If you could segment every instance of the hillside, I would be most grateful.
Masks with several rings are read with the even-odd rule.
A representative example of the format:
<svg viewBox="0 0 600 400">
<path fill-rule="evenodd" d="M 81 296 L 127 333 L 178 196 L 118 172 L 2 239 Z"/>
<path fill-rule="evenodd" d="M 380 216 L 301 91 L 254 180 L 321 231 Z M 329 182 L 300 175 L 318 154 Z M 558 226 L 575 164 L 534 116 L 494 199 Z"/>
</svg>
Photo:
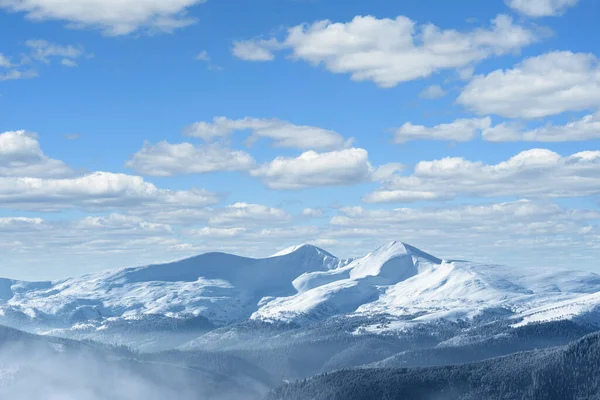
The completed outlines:
<svg viewBox="0 0 600 400">
<path fill-rule="evenodd" d="M 548 400 L 593 399 L 600 397 L 600 334 L 596 333 L 587 336 L 567 346 L 550 349 L 519 353 L 478 363 L 432 368 L 400 369 L 372 369 L 346 370 L 321 375 L 311 379 L 287 385 L 275 390 L 268 396 L 267 400 L 362 400 L 381 399 L 392 400 L 474 400 L 478 399 L 495 400 L 521 399 L 525 400 L 542 399 Z"/>
</svg>

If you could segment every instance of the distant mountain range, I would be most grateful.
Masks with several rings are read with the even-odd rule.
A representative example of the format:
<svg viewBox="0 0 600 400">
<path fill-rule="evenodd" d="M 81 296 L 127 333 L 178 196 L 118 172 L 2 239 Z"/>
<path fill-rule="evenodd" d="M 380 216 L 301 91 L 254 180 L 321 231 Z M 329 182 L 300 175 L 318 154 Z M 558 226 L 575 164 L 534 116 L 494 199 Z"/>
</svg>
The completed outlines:
<svg viewBox="0 0 600 400">
<path fill-rule="evenodd" d="M 518 353 L 561 346 L 600 330 L 600 276 L 590 272 L 559 270 L 546 266 L 523 268 L 439 259 L 403 242 L 391 242 L 358 259 L 340 259 L 322 249 L 309 245 L 293 246 L 261 260 L 220 253 L 210 253 L 171 263 L 110 271 L 52 282 L 27 282 L 0 278 L 0 324 L 18 329 L 0 327 L 0 396 L 2 387 L 28 389 L 20 383 L 58 378 L 70 392 L 80 389 L 67 380 L 80 359 L 100 370 L 134 373 L 133 382 L 160 382 L 179 398 L 198 398 L 229 400 L 233 398 L 258 399 L 284 382 L 319 376 L 305 384 L 288 385 L 272 393 L 273 399 L 295 399 L 320 390 L 322 399 L 365 399 L 370 397 L 345 397 L 353 379 L 376 392 L 400 384 L 404 388 L 432 387 L 460 397 L 438 397 L 434 389 L 432 399 L 465 399 L 511 397 L 495 387 L 470 388 L 467 383 L 483 377 L 504 379 L 501 373 L 488 374 L 498 365 L 517 377 L 529 364 L 545 362 L 545 352 Z M 535 381 L 514 384 L 519 397 L 533 387 L 547 377 L 542 370 Z M 169 379 L 154 379 L 155 374 L 173 376 L 182 384 L 174 388 L 168 386 Z M 467 368 L 443 369 L 437 367 L 481 361 L 490 360 Z M 427 368 L 425 378 L 418 372 L 399 372 L 398 368 Z M 41 368 L 39 353 L 44 360 L 53 360 L 48 370 Z M 510 361 L 493 361 L 495 357 L 512 354 Z M 331 379 L 336 379 L 328 391 L 319 389 Z M 80 384 L 95 387 L 96 383 L 83 378 Z M 95 372 L 82 367 L 87 376 Z M 458 382 L 449 386 L 448 379 Z"/>
<path fill-rule="evenodd" d="M 386 316 L 385 324 L 361 326 L 356 333 L 401 331 L 416 325 L 440 321 L 471 321 L 485 319 L 505 319 L 516 326 L 536 322 L 570 319 L 595 323 L 600 321 L 600 276 L 590 272 L 557 270 L 547 266 L 526 269 L 458 261 L 444 261 L 404 243 L 392 242 L 354 261 L 339 259 L 322 249 L 308 245 L 295 246 L 261 260 L 220 253 L 210 253 L 176 262 L 99 273 L 53 282 L 28 282 L 0 279 L 0 323 L 40 333 L 58 330 L 105 329 L 118 323 L 127 324 L 145 323 L 153 319 L 158 323 L 183 324 L 192 320 L 206 328 L 218 327 L 250 320 L 293 323 L 306 325 L 337 316 Z"/>
</svg>

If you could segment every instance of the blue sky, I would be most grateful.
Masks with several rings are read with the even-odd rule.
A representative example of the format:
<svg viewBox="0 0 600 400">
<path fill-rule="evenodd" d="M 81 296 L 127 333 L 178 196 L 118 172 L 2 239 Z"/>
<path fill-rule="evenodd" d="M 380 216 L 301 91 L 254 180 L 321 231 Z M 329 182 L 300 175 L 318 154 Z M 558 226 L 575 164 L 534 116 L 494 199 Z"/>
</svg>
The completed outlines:
<svg viewBox="0 0 600 400">
<path fill-rule="evenodd" d="M 47 0 L 0 1 L 0 244 L 2 276 L 29 279 L 52 279 L 96 270 L 170 260 L 208 251 L 223 251 L 262 257 L 294 243 L 311 242 L 343 257 L 360 255 L 387 241 L 402 240 L 439 256 L 499 263 L 568 266 L 596 270 L 600 245 L 598 198 L 600 191 L 600 74 L 597 18 L 600 6 L 596 0 L 462 0 L 449 7 L 439 0 L 393 2 L 380 0 L 245 1 L 181 0 L 157 4 L 140 0 L 73 1 L 62 4 Z"/>
</svg>

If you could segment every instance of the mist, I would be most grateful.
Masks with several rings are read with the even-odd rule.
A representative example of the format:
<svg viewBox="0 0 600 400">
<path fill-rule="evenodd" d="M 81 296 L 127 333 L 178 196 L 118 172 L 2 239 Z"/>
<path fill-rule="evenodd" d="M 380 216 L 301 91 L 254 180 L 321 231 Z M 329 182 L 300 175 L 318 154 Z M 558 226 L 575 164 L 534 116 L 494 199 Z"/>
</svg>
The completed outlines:
<svg viewBox="0 0 600 400">
<path fill-rule="evenodd" d="M 80 400 L 149 400 L 170 399 L 193 400 L 235 400 L 261 398 L 262 391 L 242 386 L 228 380 L 226 376 L 221 376 L 193 368 L 165 363 L 145 361 L 103 352 L 93 348 L 73 347 L 69 344 L 53 343 L 31 343 L 27 339 L 0 346 L 0 398 L 5 399 L 36 400 L 42 399 L 53 400 L 75 399 Z"/>
</svg>

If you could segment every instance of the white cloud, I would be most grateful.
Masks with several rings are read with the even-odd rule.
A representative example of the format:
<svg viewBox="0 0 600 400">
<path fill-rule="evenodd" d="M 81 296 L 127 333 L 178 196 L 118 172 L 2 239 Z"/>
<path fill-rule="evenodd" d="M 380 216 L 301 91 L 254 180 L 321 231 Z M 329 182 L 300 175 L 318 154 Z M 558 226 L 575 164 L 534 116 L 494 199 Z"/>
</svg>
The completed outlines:
<svg viewBox="0 0 600 400">
<path fill-rule="evenodd" d="M 68 67 L 76 67 L 78 66 L 77 62 L 74 61 L 66 58 L 61 60 L 61 65 Z"/>
<path fill-rule="evenodd" d="M 326 149 L 341 148 L 349 145 L 353 139 L 345 140 L 343 136 L 333 131 L 317 127 L 296 125 L 289 122 L 276 119 L 264 119 L 247 117 L 242 119 L 232 120 L 225 117 L 215 117 L 212 122 L 197 122 L 187 127 L 184 131 L 185 135 L 200 138 L 206 141 L 227 137 L 236 132 L 245 131 L 251 131 L 250 144 L 262 138 L 272 139 L 275 147 L 307 149 Z"/>
<path fill-rule="evenodd" d="M 458 231 L 472 237 L 476 235 L 491 234 L 533 235 L 537 234 L 580 233 L 583 226 L 590 222 L 600 220 L 600 212 L 591 210 L 566 210 L 555 204 L 547 202 L 537 202 L 526 200 L 492 204 L 470 205 L 463 205 L 440 208 L 404 208 L 369 210 L 362 207 L 347 207 L 339 209 L 342 215 L 332 217 L 331 224 L 335 226 L 347 228 L 390 229 L 400 229 L 421 230 L 428 235 L 444 232 Z"/>
<path fill-rule="evenodd" d="M 76 222 L 72 226 L 79 229 L 90 231 L 105 231 L 109 232 L 113 235 L 119 234 L 129 236 L 165 234 L 171 234 L 173 231 L 172 227 L 166 224 L 148 222 L 138 217 L 112 213 L 106 216 L 94 217 L 90 216 Z"/>
<path fill-rule="evenodd" d="M 568 8 L 576 5 L 579 0 L 505 0 L 505 3 L 511 8 L 529 17 L 543 17 L 560 15 Z"/>
<path fill-rule="evenodd" d="M 202 50 L 195 58 L 196 60 L 201 61 L 210 62 L 211 60 L 211 58 L 206 50 Z"/>
<path fill-rule="evenodd" d="M 401 167 L 397 164 L 386 165 L 376 169 L 369 163 L 367 150 L 357 148 L 351 148 L 342 150 L 323 153 L 308 151 L 295 158 L 279 157 L 270 162 L 265 164 L 258 168 L 250 171 L 251 175 L 260 178 L 269 188 L 284 190 L 295 190 L 312 187 L 327 186 L 342 186 L 377 180 L 387 180 Z"/>
<path fill-rule="evenodd" d="M 256 61 L 260 62 L 265 61 L 272 61 L 275 57 L 272 51 L 282 48 L 282 46 L 275 38 L 266 40 L 262 39 L 258 39 L 246 41 L 233 41 L 233 54 L 238 58 L 248 61 Z"/>
<path fill-rule="evenodd" d="M 205 223 L 201 228 L 179 229 L 175 226 L 120 214 L 86 218 L 74 221 L 20 217 L 0 218 L 0 246 L 9 256 L 2 266 L 6 276 L 19 276 L 28 273 L 45 278 L 50 274 L 57 278 L 97 269 L 130 266 L 169 260 L 208 251 L 224 251 L 251 256 L 265 256 L 289 245 L 304 243 L 319 245 L 336 255 L 346 257 L 362 255 L 391 240 L 403 240 L 443 258 L 458 258 L 507 263 L 538 264 L 552 262 L 553 267 L 576 262 L 579 267 L 594 267 L 600 243 L 600 211 L 583 209 L 569 210 L 549 202 L 521 200 L 507 203 L 466 205 L 456 205 L 440 208 L 369 209 L 362 207 L 343 207 L 330 220 L 330 225 L 308 226 L 290 225 L 292 218 L 249 218 L 241 212 L 221 225 Z M 229 209 L 242 209 L 256 215 L 269 207 L 245 204 L 238 204 L 221 209 L 210 210 L 211 215 L 225 212 Z M 39 254 L 45 254 L 44 263 L 48 270 L 40 269 Z M 85 265 L 85 269 L 75 269 L 78 265 Z"/>
<path fill-rule="evenodd" d="M 577 53 L 564 51 L 549 53 L 527 59 L 508 70 L 497 70 L 485 75 L 476 76 L 464 89 L 457 101 L 478 114 L 495 114 L 511 118 L 539 118 L 562 113 L 568 111 L 581 111 L 600 107 L 600 66 L 598 60 L 593 54 Z"/>
<path fill-rule="evenodd" d="M 5 73 L 0 73 L 0 81 L 4 81 L 24 79 L 29 79 L 38 77 L 38 73 L 34 70 L 31 69 L 23 70 L 12 69 Z"/>
<path fill-rule="evenodd" d="M 487 165 L 481 162 L 474 162 L 460 158 L 448 158 L 432 161 L 421 161 L 415 166 L 413 174 L 409 176 L 396 176 L 385 184 L 383 188 L 367 195 L 364 200 L 371 203 L 404 202 L 423 200 L 441 200 L 462 197 L 516 197 L 545 198 L 576 197 L 596 195 L 600 193 L 600 151 L 585 151 L 564 157 L 547 149 L 533 149 L 520 153 L 506 161 L 493 165 Z"/>
<path fill-rule="evenodd" d="M 186 16 L 186 12 L 190 7 L 204 2 L 204 0 L 180 0 L 158 1 L 136 0 L 82 0 L 60 1 L 34 0 L 0 0 L 0 7 L 14 12 L 22 12 L 30 19 L 36 21 L 53 20 L 66 21 L 71 28 L 96 28 L 108 35 L 125 35 L 141 29 L 168 32 L 193 24 L 195 20 Z"/>
<path fill-rule="evenodd" d="M 78 208 L 93 210 L 100 210 L 120 208 L 124 209 L 141 208 L 147 212 L 156 209 L 198 208 L 218 202 L 218 197 L 213 193 L 195 189 L 177 191 L 159 188 L 137 176 L 104 172 L 97 172 L 79 177 L 67 179 L 50 179 L 28 178 L 0 177 L 0 207 L 12 209 L 44 211 L 54 211 L 63 209 Z"/>
<path fill-rule="evenodd" d="M 221 209 L 217 209 L 210 213 L 208 220 L 209 225 L 222 226 L 235 225 L 233 226 L 245 225 L 279 224 L 291 221 L 291 217 L 288 213 L 281 209 L 258 204 L 249 204 L 240 202 Z"/>
<path fill-rule="evenodd" d="M 218 171 L 238 171 L 247 170 L 253 167 L 255 163 L 254 159 L 246 152 L 228 149 L 218 144 L 212 144 L 201 146 L 195 146 L 189 143 L 170 144 L 166 140 L 154 145 L 147 142 L 143 145 L 142 149 L 133 155 L 132 159 L 124 165 L 139 174 L 153 176 L 168 176 L 188 174 L 199 174 Z"/>
<path fill-rule="evenodd" d="M 0 133 L 0 177 L 61 177 L 71 175 L 72 171 L 68 166 L 61 161 L 52 159 L 43 153 L 35 134 L 30 133 L 20 130 Z"/>
<path fill-rule="evenodd" d="M 58 279 L 98 270 L 132 266 L 159 261 L 166 261 L 196 254 L 201 250 L 191 244 L 183 241 L 170 226 L 148 222 L 139 218 L 118 214 L 99 217 L 89 217 L 79 220 L 45 220 L 38 218 L 0 218 L 0 247 L 6 256 L 3 260 L 3 276 L 25 279 Z M 40 254 L 44 255 L 40 264 Z"/>
<path fill-rule="evenodd" d="M 293 58 L 309 62 L 313 65 L 322 65 L 332 73 L 348 73 L 356 81 L 370 80 L 383 87 L 392 87 L 402 82 L 428 77 L 437 72 L 447 69 L 462 69 L 491 56 L 517 52 L 523 47 L 537 41 L 537 35 L 532 31 L 514 24 L 511 18 L 505 15 L 500 15 L 493 19 L 489 28 L 479 28 L 465 33 L 450 29 L 443 30 L 432 24 L 418 25 L 408 17 L 400 16 L 395 19 L 379 19 L 372 16 L 358 16 L 348 23 L 336 23 L 326 20 L 296 26 L 289 29 L 286 38 L 281 42 L 274 39 L 249 40 L 235 43 L 234 54 L 243 59 L 257 61 L 268 61 L 274 59 L 274 51 L 291 48 Z"/>
<path fill-rule="evenodd" d="M 3 54 L 4 53 L 0 53 L 0 68 L 9 68 L 13 66 L 11 59 Z"/>
<path fill-rule="evenodd" d="M 55 57 L 57 58 L 61 58 L 64 66 L 66 61 L 68 63 L 75 63 L 75 59 L 79 58 L 86 55 L 82 46 L 62 45 L 51 43 L 45 40 L 35 39 L 37 40 L 26 40 L 25 45 L 31 49 L 30 57 L 38 61 L 45 63 L 50 63 L 50 59 Z"/>
<path fill-rule="evenodd" d="M 205 63 L 208 69 L 211 70 L 219 71 L 223 69 L 223 68 L 219 66 L 212 63 L 212 59 L 206 50 L 202 50 L 201 52 L 196 55 L 195 60 Z"/>
<path fill-rule="evenodd" d="M 426 208 L 368 209 L 361 207 L 348 207 L 340 209 L 341 214 L 331 219 L 332 228 L 321 236 L 338 239 L 344 245 L 355 240 L 357 246 L 373 247 L 394 238 L 408 242 L 441 257 L 469 259 L 479 261 L 540 266 L 549 263 L 553 266 L 571 266 L 575 262 L 582 269 L 586 258 L 598 251 L 598 241 L 594 238 L 600 230 L 600 212 L 593 210 L 569 210 L 548 202 L 519 201 L 505 203 L 468 205 L 458 205 L 441 208 Z M 588 260 L 588 267 L 594 267 L 593 261 Z"/>
<path fill-rule="evenodd" d="M 394 139 L 396 143 L 404 143 L 413 140 L 445 140 L 461 142 L 469 141 L 473 139 L 483 130 L 491 127 L 491 119 L 487 117 L 488 118 L 458 119 L 451 123 L 437 125 L 432 127 L 426 127 L 422 125 L 414 125 L 410 122 L 406 123 L 395 131 Z"/>
<path fill-rule="evenodd" d="M 305 208 L 302 213 L 302 216 L 308 218 L 318 218 L 323 216 L 323 210 L 319 209 L 309 208 Z"/>
<path fill-rule="evenodd" d="M 36 229 L 40 227 L 44 224 L 44 220 L 40 218 L 16 217 L 0 217 L 0 233 L 13 232 L 18 232 L 26 230 Z"/>
<path fill-rule="evenodd" d="M 556 125 L 549 123 L 543 126 L 529 130 L 522 129 L 518 124 L 503 123 L 487 129 L 483 133 L 483 138 L 488 141 L 495 142 L 510 142 L 514 141 L 543 142 L 557 142 L 578 141 L 600 139 L 600 112 L 587 115 L 582 118 L 563 125 Z"/>
<path fill-rule="evenodd" d="M 284 224 L 291 221 L 292 217 L 283 209 L 260 204 L 252 204 L 239 202 L 223 207 L 218 207 L 210 206 L 202 208 L 189 208 L 185 206 L 162 209 L 153 208 L 149 210 L 141 208 L 137 208 L 128 210 L 129 214 L 139 216 L 149 221 L 176 226 L 181 226 L 190 229 L 195 226 L 200 225 L 204 225 L 207 227 L 235 227 L 254 228 L 263 226 Z"/>
<path fill-rule="evenodd" d="M 200 229 L 191 230 L 187 233 L 193 236 L 213 238 L 217 237 L 222 238 L 231 238 L 239 236 L 243 234 L 247 229 L 242 227 L 228 228 L 205 227 Z"/>
<path fill-rule="evenodd" d="M 433 99 L 440 98 L 446 96 L 447 93 L 441 86 L 437 85 L 431 85 L 426 88 L 421 92 L 419 96 L 422 98 L 427 99 Z"/>
<path fill-rule="evenodd" d="M 77 67 L 78 65 L 76 60 L 83 57 L 92 57 L 92 54 L 86 54 L 82 46 L 63 45 L 47 42 L 49 41 L 38 39 L 26 40 L 25 45 L 28 50 L 28 54 L 22 54 L 19 61 L 14 63 L 11 58 L 0 53 L 0 68 L 8 69 L 8 71 L 0 74 L 0 81 L 27 79 L 38 77 L 37 67 L 41 64 L 50 64 L 53 59 L 60 59 L 60 64 L 67 67 Z M 2 0 L 0 0 L 0 8 L 2 5 Z"/>
</svg>

